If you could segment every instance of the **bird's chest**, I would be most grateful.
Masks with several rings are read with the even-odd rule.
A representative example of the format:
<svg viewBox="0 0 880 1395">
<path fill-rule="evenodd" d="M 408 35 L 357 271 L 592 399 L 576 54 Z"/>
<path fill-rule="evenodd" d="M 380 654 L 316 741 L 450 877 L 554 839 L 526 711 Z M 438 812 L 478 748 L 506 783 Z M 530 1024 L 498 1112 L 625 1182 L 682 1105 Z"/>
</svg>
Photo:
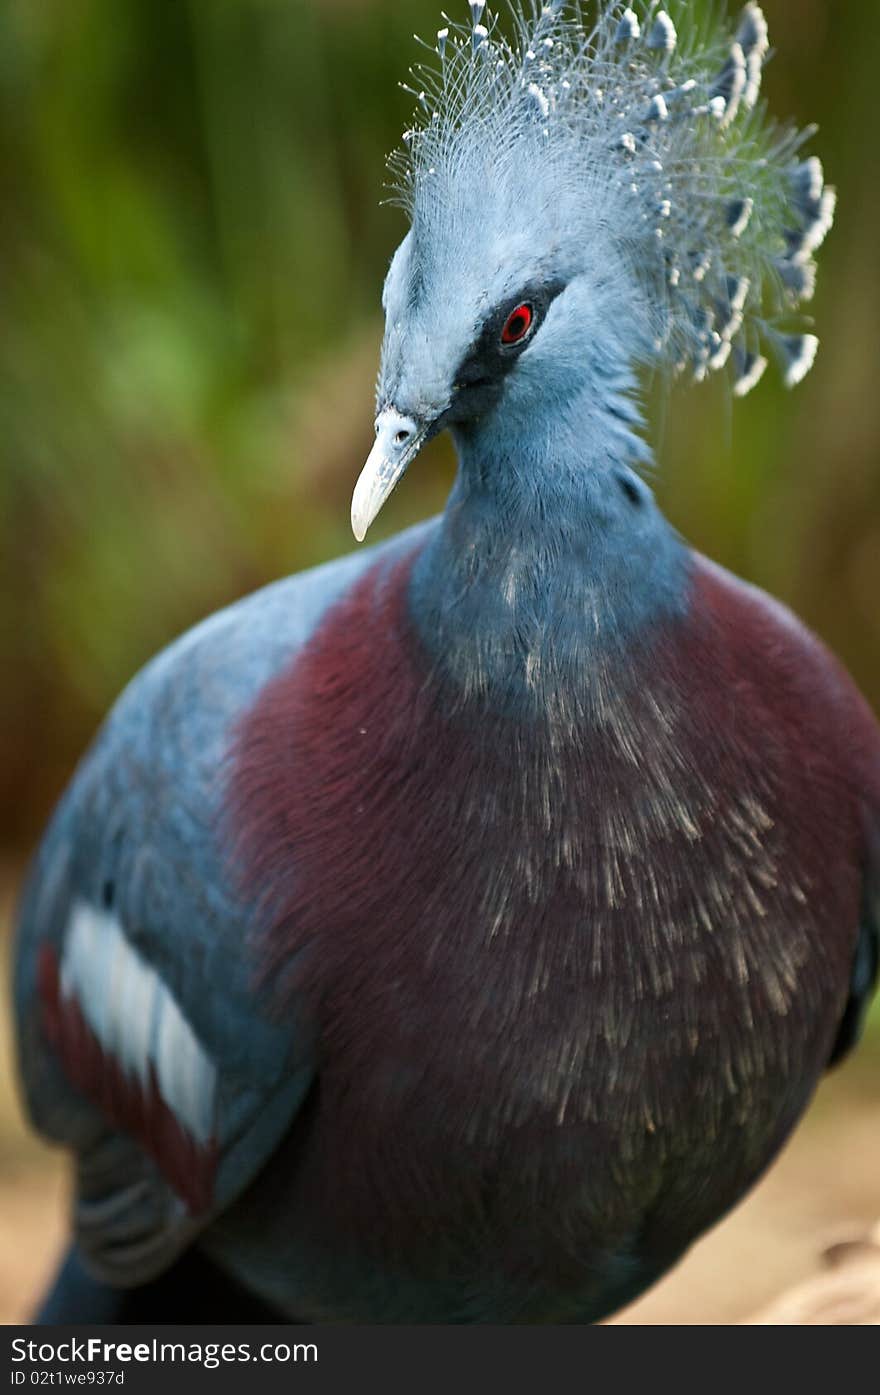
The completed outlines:
<svg viewBox="0 0 880 1395">
<path fill-rule="evenodd" d="M 737 1180 L 760 1169 L 820 1068 L 839 1007 L 827 985 L 845 984 L 847 946 L 825 932 L 829 916 L 846 918 L 858 889 L 840 870 L 850 829 L 808 826 L 786 812 L 809 798 L 809 785 L 779 732 L 767 743 L 760 714 L 727 730 L 708 701 L 683 701 L 676 685 L 649 700 L 631 674 L 601 721 L 542 729 L 449 706 L 413 653 L 394 600 L 366 595 L 343 606 L 295 665 L 266 691 L 242 732 L 236 796 L 242 848 L 272 913 L 259 949 L 280 993 L 309 1003 L 319 1026 L 320 1081 L 307 1129 L 320 1183 L 361 1215 L 448 1221 L 447 1204 L 475 1235 L 499 1215 L 524 1217 L 539 1194 L 562 1226 L 600 1211 L 611 1234 L 617 1209 L 622 1232 L 679 1171 L 684 1179 L 705 1163 Z"/>
</svg>

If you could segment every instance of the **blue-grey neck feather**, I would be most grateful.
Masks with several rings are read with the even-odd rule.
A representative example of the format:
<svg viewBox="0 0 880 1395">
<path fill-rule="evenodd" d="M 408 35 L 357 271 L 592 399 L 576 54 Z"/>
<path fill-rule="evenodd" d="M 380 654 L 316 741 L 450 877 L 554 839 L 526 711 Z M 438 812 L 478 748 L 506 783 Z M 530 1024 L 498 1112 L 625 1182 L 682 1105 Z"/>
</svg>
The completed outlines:
<svg viewBox="0 0 880 1395">
<path fill-rule="evenodd" d="M 411 612 L 422 642 L 451 688 L 451 701 L 476 702 L 498 713 L 539 716 L 563 727 L 596 719 L 607 693 L 608 659 L 635 645 L 665 617 L 684 610 L 690 555 L 657 507 L 651 492 L 631 466 L 645 457 L 645 446 L 633 431 L 637 418 L 626 397 L 611 394 L 598 414 L 593 403 L 574 404 L 552 432 L 547 426 L 528 433 L 497 419 L 457 435 L 460 470 L 441 527 L 417 562 L 411 585 Z"/>
</svg>

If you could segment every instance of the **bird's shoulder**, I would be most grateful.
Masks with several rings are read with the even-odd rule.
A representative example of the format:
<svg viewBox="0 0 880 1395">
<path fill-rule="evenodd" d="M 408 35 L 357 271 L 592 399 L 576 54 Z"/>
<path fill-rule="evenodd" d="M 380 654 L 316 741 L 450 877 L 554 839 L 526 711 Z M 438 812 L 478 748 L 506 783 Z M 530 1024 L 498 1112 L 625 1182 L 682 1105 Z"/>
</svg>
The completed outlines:
<svg viewBox="0 0 880 1395">
<path fill-rule="evenodd" d="M 836 757 L 840 775 L 851 784 L 880 827 L 880 724 L 851 676 L 823 641 L 784 604 L 699 554 L 693 556 L 691 612 L 698 617 L 697 644 L 709 647 L 724 676 L 734 683 L 733 699 L 741 694 L 754 700 L 760 711 L 780 714 L 793 726 L 811 734 L 820 733 L 824 747 Z"/>
</svg>

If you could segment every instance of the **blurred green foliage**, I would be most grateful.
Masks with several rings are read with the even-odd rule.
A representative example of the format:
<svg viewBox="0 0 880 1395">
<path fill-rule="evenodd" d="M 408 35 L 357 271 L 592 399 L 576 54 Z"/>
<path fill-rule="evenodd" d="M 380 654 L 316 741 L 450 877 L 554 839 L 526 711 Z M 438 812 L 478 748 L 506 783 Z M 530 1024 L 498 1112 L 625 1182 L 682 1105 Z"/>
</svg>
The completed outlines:
<svg viewBox="0 0 880 1395">
<path fill-rule="evenodd" d="M 32 837 L 96 724 L 128 677 L 161 645 L 200 616 L 263 582 L 349 548 L 347 499 L 371 437 L 372 389 L 380 333 L 379 290 L 387 261 L 404 228 L 400 213 L 380 206 L 384 154 L 396 144 L 410 105 L 395 84 L 418 55 L 410 34 L 437 29 L 436 0 L 0 0 L 0 517 L 0 653 L 0 840 L 12 848 Z M 656 394 L 657 484 L 671 517 L 696 545 L 788 601 L 839 651 L 875 704 L 880 704 L 880 398 L 875 383 L 879 323 L 876 74 L 880 67 L 880 11 L 861 0 L 764 0 L 778 54 L 767 75 L 773 111 L 823 125 L 815 145 L 842 194 L 838 225 L 825 251 L 815 311 L 824 343 L 818 367 L 803 389 L 789 396 L 771 379 L 734 414 L 721 387 Z M 413 472 L 381 521 L 386 532 L 441 506 L 453 469 L 448 444 L 439 442 Z"/>
</svg>

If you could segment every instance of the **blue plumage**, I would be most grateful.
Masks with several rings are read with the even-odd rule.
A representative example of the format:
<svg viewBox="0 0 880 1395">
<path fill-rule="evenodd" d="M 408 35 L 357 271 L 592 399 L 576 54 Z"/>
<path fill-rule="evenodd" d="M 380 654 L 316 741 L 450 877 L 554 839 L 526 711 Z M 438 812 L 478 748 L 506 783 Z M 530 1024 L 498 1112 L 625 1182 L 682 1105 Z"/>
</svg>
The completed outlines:
<svg viewBox="0 0 880 1395">
<path fill-rule="evenodd" d="M 255 967 L 245 951 L 255 914 L 239 897 L 222 833 L 227 747 L 237 719 L 279 667 L 290 662 L 333 601 L 381 557 L 392 558 L 425 531 L 417 528 L 390 543 L 282 582 L 211 618 L 153 661 L 123 695 L 59 808 L 35 860 L 20 910 L 15 985 L 20 1027 L 19 1051 L 24 1087 L 35 1125 L 49 1138 L 74 1149 L 80 1195 L 75 1214 L 78 1242 L 92 1269 L 109 1283 L 143 1283 L 164 1269 L 202 1228 L 141 1144 L 123 1133 L 65 1078 L 65 1061 L 50 1047 L 39 1010 L 39 955 L 69 943 L 72 909 L 79 905 L 97 909 L 118 926 L 144 966 L 152 969 L 193 1030 L 218 1076 L 213 1107 L 219 1152 L 210 1211 L 220 1210 L 255 1176 L 288 1127 L 313 1078 L 315 1046 L 309 1025 L 286 1016 L 280 1023 L 257 990 Z M 96 1001 L 103 1009 L 100 1035 L 119 1049 L 134 1016 L 161 1018 L 157 1005 L 143 1002 L 151 985 L 136 984 L 133 1004 L 125 1000 L 125 967 L 137 978 L 139 966 L 108 960 L 106 942 L 96 945 L 92 972 Z"/>
<path fill-rule="evenodd" d="M 551 4 L 515 22 L 507 43 L 483 4 L 438 36 L 439 68 L 416 92 L 424 112 L 395 168 L 413 225 L 389 269 L 376 444 L 355 490 L 351 521 L 360 540 L 426 440 L 450 428 L 461 466 L 444 516 L 380 547 L 281 583 L 208 621 L 151 664 L 121 699 L 61 804 L 33 867 L 20 916 L 16 977 L 19 1059 L 34 1125 L 75 1154 L 75 1245 L 46 1311 L 108 1320 L 176 1301 L 188 1264 L 206 1264 L 274 1311 L 315 1321 L 593 1321 L 638 1293 L 744 1193 L 794 1127 L 824 1069 L 851 1049 L 876 977 L 880 859 L 880 733 L 864 702 L 828 653 L 785 610 L 696 556 L 664 519 L 646 484 L 637 374 L 644 364 L 701 378 L 730 367 L 737 396 L 757 384 L 773 346 L 791 386 L 812 366 L 817 344 L 791 317 L 815 284 L 813 254 L 830 228 L 835 205 L 817 160 L 797 160 L 799 138 L 769 131 L 755 106 L 768 36 L 759 7 L 748 4 L 734 38 L 689 37 L 685 8 L 608 4 L 591 32 L 578 5 Z"/>
</svg>

